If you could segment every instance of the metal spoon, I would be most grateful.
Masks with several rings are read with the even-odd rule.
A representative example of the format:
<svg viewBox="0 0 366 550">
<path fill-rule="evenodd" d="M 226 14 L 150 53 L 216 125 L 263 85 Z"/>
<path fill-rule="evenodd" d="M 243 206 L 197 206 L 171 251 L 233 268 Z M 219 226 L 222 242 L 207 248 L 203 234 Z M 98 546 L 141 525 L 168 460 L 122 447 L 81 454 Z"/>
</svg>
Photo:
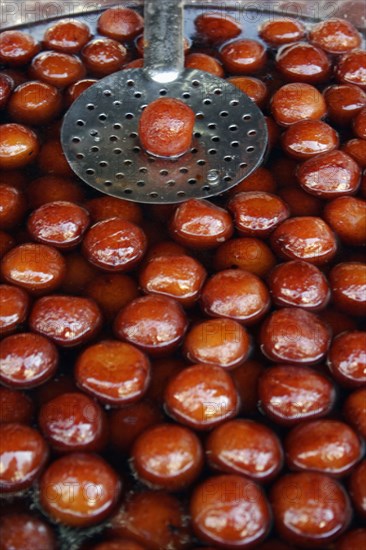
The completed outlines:
<svg viewBox="0 0 366 550">
<path fill-rule="evenodd" d="M 183 0 L 145 0 L 144 68 L 123 70 L 106 77 L 86 90 L 73 104 L 65 116 L 61 133 L 62 146 L 66 157 L 73 171 L 88 184 L 104 193 L 142 203 L 176 203 L 192 198 L 205 198 L 222 193 L 249 175 L 262 161 L 267 145 L 267 128 L 262 112 L 246 95 L 226 81 L 203 71 L 184 69 L 183 38 Z M 140 115 L 145 106 L 161 96 L 180 98 L 197 113 L 191 150 L 176 159 L 164 159 L 151 156 L 141 149 L 138 136 L 138 123 Z"/>
</svg>

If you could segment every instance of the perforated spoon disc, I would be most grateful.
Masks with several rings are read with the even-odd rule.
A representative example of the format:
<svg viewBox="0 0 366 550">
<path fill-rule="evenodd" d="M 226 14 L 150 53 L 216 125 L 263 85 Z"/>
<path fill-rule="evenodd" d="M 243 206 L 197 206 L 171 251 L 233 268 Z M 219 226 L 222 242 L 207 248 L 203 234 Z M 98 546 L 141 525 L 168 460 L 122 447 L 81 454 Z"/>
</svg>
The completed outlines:
<svg viewBox="0 0 366 550">
<path fill-rule="evenodd" d="M 82 180 L 103 193 L 143 203 L 176 203 L 192 198 L 205 198 L 224 192 L 249 175 L 262 161 L 267 146 L 267 130 L 263 115 L 256 105 L 244 94 L 230 83 L 205 72 L 194 70 L 183 70 L 177 80 L 163 85 L 149 78 L 143 69 L 128 69 L 104 78 L 84 92 L 74 103 L 65 116 L 61 137 L 65 155 L 73 170 Z M 194 110 L 196 117 L 192 147 L 186 154 L 174 159 L 165 159 L 152 156 L 141 149 L 138 136 L 138 121 L 144 107 L 162 95 L 181 99 Z"/>
</svg>

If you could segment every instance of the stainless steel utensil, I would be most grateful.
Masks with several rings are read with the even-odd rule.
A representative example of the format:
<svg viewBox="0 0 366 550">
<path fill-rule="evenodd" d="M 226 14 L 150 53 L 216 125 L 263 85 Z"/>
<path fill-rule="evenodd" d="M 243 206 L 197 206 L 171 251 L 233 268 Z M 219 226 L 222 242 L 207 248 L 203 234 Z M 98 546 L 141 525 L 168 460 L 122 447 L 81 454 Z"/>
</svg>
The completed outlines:
<svg viewBox="0 0 366 550">
<path fill-rule="evenodd" d="M 145 5 L 144 68 L 122 70 L 103 79 L 85 91 L 73 104 L 65 116 L 61 136 L 64 153 L 74 172 L 85 182 L 102 192 L 118 197 L 145 203 L 176 203 L 192 198 L 205 198 L 224 192 L 250 174 L 262 161 L 267 145 L 267 128 L 262 112 L 244 93 L 224 80 L 202 71 L 184 69 L 183 38 L 183 0 L 146 0 Z M 157 98 L 163 96 L 179 98 L 197 113 L 191 150 L 177 159 L 163 159 L 149 155 L 140 147 L 137 129 L 139 117 L 144 107 Z"/>
</svg>

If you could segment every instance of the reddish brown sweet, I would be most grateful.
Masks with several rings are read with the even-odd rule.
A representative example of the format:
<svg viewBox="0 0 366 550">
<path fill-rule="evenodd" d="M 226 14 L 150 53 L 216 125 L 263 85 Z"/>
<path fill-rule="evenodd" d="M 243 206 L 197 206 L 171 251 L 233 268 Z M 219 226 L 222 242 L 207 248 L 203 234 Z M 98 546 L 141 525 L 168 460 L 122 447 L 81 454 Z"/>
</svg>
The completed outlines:
<svg viewBox="0 0 366 550">
<path fill-rule="evenodd" d="M 354 119 L 353 124 L 353 129 L 355 134 L 358 138 L 366 140 L 366 107 L 359 111 L 358 113 Z"/>
<path fill-rule="evenodd" d="M 283 309 L 275 311 L 268 316 L 262 325 L 261 329 L 260 342 L 262 352 L 272 361 L 296 364 L 311 365 L 319 362 L 326 354 L 330 345 L 331 335 L 328 325 L 321 320 L 318 316 L 301 308 L 283 308 Z"/>
<path fill-rule="evenodd" d="M 205 12 L 197 16 L 194 23 L 198 33 L 210 41 L 215 42 L 221 42 L 232 39 L 239 35 L 242 29 L 238 21 L 228 14 L 223 12 Z"/>
<path fill-rule="evenodd" d="M 320 317 L 328 324 L 331 330 L 334 337 L 343 332 L 357 329 L 357 323 L 356 319 L 349 316 L 341 312 L 333 307 L 328 307 L 319 313 Z"/>
<path fill-rule="evenodd" d="M 21 424 L 29 424 L 33 421 L 34 404 L 30 397 L 21 391 L 13 390 L 4 387 L 0 387 L 0 424 L 16 423 Z"/>
<path fill-rule="evenodd" d="M 325 376 L 305 367 L 295 366 L 284 366 L 280 365 L 265 370 L 259 381 L 258 389 L 261 408 L 266 415 L 277 424 L 288 426 L 297 424 L 301 421 L 326 416 L 333 407 L 336 395 L 334 386 Z"/>
<path fill-rule="evenodd" d="M 87 285 L 97 276 L 96 269 L 78 252 L 72 252 L 65 256 L 66 266 L 66 273 L 65 278 L 61 287 L 61 291 L 66 294 L 77 295 L 83 294 L 87 289 Z M 94 296 L 88 296 L 92 298 Z"/>
<path fill-rule="evenodd" d="M 137 437 L 147 429 L 163 421 L 162 415 L 157 406 L 147 399 L 143 399 L 131 405 L 116 409 L 110 411 L 108 418 L 108 424 L 110 436 L 110 445 L 124 455 L 129 455 L 132 446 Z"/>
<path fill-rule="evenodd" d="M 189 148 L 191 144 L 195 120 L 195 114 L 191 108 L 182 101 L 174 98 L 159 98 L 148 105 L 143 111 L 139 120 L 138 133 L 141 144 L 144 149 L 151 154 L 161 157 L 176 157 L 185 153 Z"/>
<path fill-rule="evenodd" d="M 74 203 L 63 201 L 56 201 L 44 205 L 33 211 L 28 220 L 27 228 L 33 239 L 44 244 L 54 246 L 61 249 L 67 249 L 72 248 L 80 243 L 89 224 L 89 216 L 87 211 L 83 208 Z"/>
<path fill-rule="evenodd" d="M 366 518 L 366 460 L 363 460 L 355 469 L 352 473 L 350 478 L 349 487 L 352 502 L 359 516 L 364 519 Z"/>
<path fill-rule="evenodd" d="M 316 84 L 324 81 L 329 75 L 331 65 L 326 53 L 321 49 L 311 44 L 303 42 L 286 45 L 281 47 L 276 56 L 276 65 L 278 69 L 286 79 L 292 82 L 303 82 L 311 84 Z"/>
<path fill-rule="evenodd" d="M 302 22 L 289 17 L 287 18 L 278 18 L 265 21 L 259 28 L 259 36 L 266 42 L 272 46 L 279 46 L 285 44 L 292 43 L 303 39 L 306 33 L 306 29 Z"/>
<path fill-rule="evenodd" d="M 28 314 L 29 306 L 29 295 L 23 290 L 15 286 L 2 284 L 0 287 L 0 333 L 2 336 L 13 332 L 25 321 Z"/>
<path fill-rule="evenodd" d="M 4 385 L 17 389 L 26 389 L 35 387 L 42 384 L 49 379 L 55 374 L 58 363 L 58 354 L 54 345 L 48 340 L 40 335 L 29 333 L 22 333 L 9 336 L 2 341 L 0 351 L 0 361 L 1 365 L 0 380 Z"/>
<path fill-rule="evenodd" d="M 324 474 L 309 472 L 289 474 L 279 479 L 274 485 L 271 491 L 270 499 L 277 531 L 284 540 L 302 548 L 322 547 L 326 544 L 336 539 L 347 527 L 351 519 L 351 507 L 347 494 L 341 485 L 335 480 Z"/>
<path fill-rule="evenodd" d="M 215 269 L 219 271 L 234 268 L 239 268 L 250 272 L 261 277 L 265 276 L 275 265 L 275 258 L 268 245 L 259 239 L 241 237 L 243 238 L 231 239 L 218 248 L 214 256 L 214 263 Z"/>
<path fill-rule="evenodd" d="M 207 281 L 202 290 L 201 297 L 201 306 L 204 312 L 213 317 L 221 317 L 233 319 L 248 325 L 256 322 L 263 318 L 270 306 L 270 299 L 268 290 L 259 277 L 247 271 L 240 269 L 228 269 L 216 273 Z"/>
<path fill-rule="evenodd" d="M 349 531 L 338 540 L 335 547 L 336 550 L 358 550 L 366 546 L 366 529 L 361 528 Z"/>
<path fill-rule="evenodd" d="M 137 11 L 124 7 L 114 7 L 104 11 L 98 18 L 97 27 L 99 33 L 113 39 L 121 41 L 130 40 L 139 34 L 140 34 L 143 29 L 144 20 Z"/>
<path fill-rule="evenodd" d="M 234 195 L 240 192 L 249 191 L 261 191 L 271 193 L 276 193 L 276 181 L 271 171 L 263 167 L 259 167 L 247 177 L 240 182 L 235 186 L 231 188 L 228 192 L 228 196 Z"/>
<path fill-rule="evenodd" d="M 366 264 L 359 262 L 345 262 L 334 266 L 329 275 L 329 279 L 333 297 L 334 304 L 343 311 L 351 315 L 360 316 L 366 315 Z"/>
<path fill-rule="evenodd" d="M 248 76 L 228 77 L 227 81 L 233 85 L 238 88 L 247 95 L 261 108 L 265 106 L 268 96 L 268 89 L 265 83 L 261 80 L 257 78 Z"/>
<path fill-rule="evenodd" d="M 243 75 L 250 74 L 260 71 L 265 65 L 267 61 L 267 55 L 265 47 L 258 41 L 250 39 L 241 39 L 233 41 L 226 45 L 224 45 L 220 51 L 220 55 L 225 69 L 229 74 L 234 74 Z"/>
<path fill-rule="evenodd" d="M 315 266 L 307 262 L 295 260 L 278 265 L 273 269 L 268 278 L 269 287 L 274 303 L 278 306 L 287 307 L 291 306 L 296 307 L 301 307 L 308 310 L 316 310 L 323 309 L 328 303 L 330 296 L 330 289 L 326 278 L 322 272 Z"/>
<path fill-rule="evenodd" d="M 211 203 L 207 200 L 190 199 L 177 207 L 170 224 L 170 232 L 175 241 L 183 245 L 198 249 L 206 249 L 214 247 L 225 241 L 231 237 L 233 232 L 233 225 L 232 220 L 227 211 Z"/>
<path fill-rule="evenodd" d="M 16 169 L 24 167 L 35 159 L 39 152 L 39 143 L 37 135 L 28 127 L 14 123 L 10 123 L 0 125 L 0 169 Z"/>
<path fill-rule="evenodd" d="M 345 54 L 338 61 L 336 68 L 336 77 L 339 82 L 349 84 L 353 84 L 357 85 L 363 89 L 366 89 L 366 50 L 358 49 Z"/>
<path fill-rule="evenodd" d="M 366 355 L 365 351 L 366 343 L 366 332 L 358 331 L 353 331 L 340 334 L 333 340 L 328 355 L 328 366 L 332 375 L 342 386 L 349 387 L 358 387 L 366 384 Z"/>
<path fill-rule="evenodd" d="M 183 310 L 179 303 L 170 297 L 154 295 L 148 295 L 148 296 L 137 298 L 125 306 L 118 315 L 114 324 L 114 329 L 116 336 L 120 339 L 125 340 L 154 356 L 158 356 L 165 355 L 175 350 L 178 346 L 183 337 L 187 327 L 187 320 Z"/>
<path fill-rule="evenodd" d="M 331 85 L 323 92 L 327 107 L 329 119 L 336 124 L 340 125 L 349 124 L 355 116 L 359 113 L 366 103 L 366 93 L 361 89 L 358 86 L 345 84 Z"/>
<path fill-rule="evenodd" d="M 291 215 L 296 217 L 301 216 L 321 216 L 323 208 L 323 201 L 313 195 L 311 195 L 306 192 L 296 183 L 292 183 L 291 185 L 287 185 L 279 189 L 278 194 L 288 205 Z"/>
<path fill-rule="evenodd" d="M 86 258 L 94 265 L 108 271 L 123 271 L 130 270 L 138 264 L 144 255 L 146 248 L 146 237 L 142 229 L 130 222 L 121 218 L 110 218 L 97 223 L 92 226 L 86 234 L 83 241 L 83 252 Z"/>
<path fill-rule="evenodd" d="M 345 423 L 333 420 L 324 419 L 302 424 L 292 429 L 287 436 L 284 447 L 286 455 L 286 461 L 288 466 L 291 470 L 312 471 L 316 471 L 326 473 L 333 476 L 343 476 L 347 474 L 362 457 L 363 451 L 360 441 L 355 432 Z"/>
<path fill-rule="evenodd" d="M 314 25 L 310 31 L 309 36 L 309 41 L 327 52 L 333 54 L 342 54 L 361 46 L 361 35 L 353 25 L 345 19 L 331 18 Z"/>
<path fill-rule="evenodd" d="M 50 202 L 59 201 L 66 201 L 76 203 L 81 203 L 84 197 L 84 192 L 81 186 L 76 182 L 71 179 L 54 175 L 46 175 L 31 181 L 27 186 L 26 192 L 28 201 L 30 208 L 35 209 Z"/>
<path fill-rule="evenodd" d="M 26 208 L 26 204 L 24 194 L 13 185 L 8 185 L 4 183 L 0 183 L 0 229 L 10 229 L 17 225 L 22 221 Z"/>
<path fill-rule="evenodd" d="M 196 52 L 190 54 L 185 57 L 185 69 L 194 69 L 207 72 L 221 78 L 225 77 L 223 68 L 221 64 L 218 60 L 211 56 L 203 53 Z"/>
<path fill-rule="evenodd" d="M 82 50 L 81 54 L 82 60 L 88 72 L 97 77 L 101 78 L 122 69 L 123 65 L 127 59 L 128 56 L 126 48 L 116 40 L 108 38 L 97 38 L 87 43 Z"/>
<path fill-rule="evenodd" d="M 361 388 L 351 393 L 347 398 L 344 405 L 343 412 L 346 419 L 365 440 L 366 438 L 366 411 L 365 407 L 366 399 L 366 388 Z"/>
<path fill-rule="evenodd" d="M 43 43 L 46 49 L 48 49 L 70 54 L 77 54 L 83 46 L 87 43 L 91 36 L 90 30 L 88 25 L 79 20 L 64 19 L 66 20 L 60 20 L 48 27 L 43 36 Z"/>
<path fill-rule="evenodd" d="M 243 236 L 267 238 L 279 224 L 289 217 L 289 212 L 287 206 L 278 196 L 262 192 L 247 192 L 235 194 L 228 204 L 228 209 L 232 212 L 234 219 L 234 223 L 239 234 Z"/>
<path fill-rule="evenodd" d="M 66 106 L 70 107 L 73 102 L 86 90 L 98 81 L 95 79 L 88 78 L 80 80 L 72 84 L 65 90 L 64 94 L 64 98 Z"/>
<path fill-rule="evenodd" d="M 13 90 L 15 86 L 15 84 L 12 78 L 6 74 L 1 74 L 0 77 L 0 109 L 1 109 L 5 108 Z"/>
<path fill-rule="evenodd" d="M 305 160 L 313 157 L 321 153 L 325 153 L 333 150 L 339 145 L 339 138 L 337 132 L 329 125 L 319 120 L 304 120 L 291 125 L 282 136 L 282 146 L 285 153 L 294 158 L 300 160 Z"/>
<path fill-rule="evenodd" d="M 49 525 L 35 515 L 24 513 L 9 513 L 2 516 L 0 520 L 0 532 L 1 548 L 4 550 L 22 550 L 27 547 L 36 548 L 40 550 L 54 550 L 56 547 L 56 542 L 54 534 Z"/>
<path fill-rule="evenodd" d="M 193 528 L 200 540 L 213 544 L 220 548 L 246 548 L 257 544 L 265 538 L 270 528 L 271 518 L 269 506 L 266 498 L 260 487 L 243 476 L 235 475 L 221 475 L 210 477 L 198 485 L 193 492 L 190 503 L 190 510 Z"/>
<path fill-rule="evenodd" d="M 47 124 L 57 117 L 61 110 L 62 106 L 62 97 L 57 88 L 44 82 L 34 81 L 29 81 L 17 87 L 9 100 L 8 109 L 9 114 L 15 122 L 37 126 L 39 126 Z"/>
<path fill-rule="evenodd" d="M 45 141 L 42 146 L 37 159 L 39 169 L 42 174 L 50 174 L 67 178 L 74 176 L 73 172 L 65 157 L 61 143 L 60 138 L 53 139 Z M 67 190 L 63 192 L 67 195 Z M 44 200 L 42 204 L 44 204 Z"/>
<path fill-rule="evenodd" d="M 186 307 L 192 306 L 197 300 L 206 277 L 206 271 L 200 262 L 187 255 L 176 255 L 173 262 L 170 256 L 157 256 L 150 259 L 141 270 L 139 278 L 140 287 L 145 293 L 170 296 Z"/>
<path fill-rule="evenodd" d="M 143 220 L 143 216 L 141 206 L 136 203 L 115 197 L 104 195 L 86 201 L 85 206 L 88 211 L 93 222 L 97 222 L 116 217 L 121 218 L 137 225 L 141 224 Z"/>
<path fill-rule="evenodd" d="M 131 453 L 131 466 L 138 479 L 150 487 L 172 491 L 176 491 L 184 489 L 191 485 L 199 475 L 203 465 L 203 452 L 201 444 L 195 433 L 187 428 L 174 424 L 160 424 L 147 429 L 141 434 L 134 443 Z"/>
<path fill-rule="evenodd" d="M 0 489 L 2 493 L 14 493 L 28 489 L 39 475 L 47 460 L 48 456 L 48 449 L 44 440 L 41 436 L 38 431 L 25 425 L 13 423 L 15 424 L 0 424 L 0 461 L 2 465 L 0 476 Z"/>
<path fill-rule="evenodd" d="M 150 363 L 145 354 L 130 344 L 110 340 L 106 340 L 86 348 L 77 359 L 75 369 L 75 379 L 80 388 L 102 402 L 117 406 L 129 404 L 140 399 L 146 391 L 150 378 Z"/>
<path fill-rule="evenodd" d="M 318 120 L 324 117 L 327 112 L 327 105 L 322 95 L 315 87 L 305 83 L 298 82 L 284 85 L 274 93 L 271 99 L 271 112 L 276 122 L 280 125 L 286 127 L 303 120 Z"/>
<path fill-rule="evenodd" d="M 352 139 L 343 144 L 342 150 L 352 157 L 358 164 L 362 168 L 366 168 L 366 139 L 362 139 L 356 138 L 357 139 Z"/>
<path fill-rule="evenodd" d="M 40 502 L 45 512 L 55 520 L 72 527 L 86 527 L 100 522 L 110 515 L 117 504 L 121 489 L 120 479 L 108 463 L 96 455 L 83 453 L 71 453 L 56 460 L 47 468 L 40 481 Z"/>
<path fill-rule="evenodd" d="M 55 248 L 41 244 L 27 243 L 16 247 L 9 251 L 4 257 L 1 262 L 1 274 L 6 281 L 24 288 L 24 289 L 36 294 L 42 294 L 53 291 L 60 286 L 65 275 L 65 260 Z"/>
<path fill-rule="evenodd" d="M 61 88 L 68 86 L 81 79 L 85 76 L 85 67 L 79 58 L 73 55 L 59 52 L 49 51 L 42 52 L 33 58 L 30 68 L 30 75 L 33 79 L 41 81 L 53 86 Z"/>
<path fill-rule="evenodd" d="M 82 451 L 100 451 L 105 446 L 107 438 L 107 427 L 106 418 L 103 410 L 94 400 L 83 394 L 74 392 L 75 393 L 64 393 L 47 402 L 41 407 L 38 420 L 39 426 L 45 438 L 49 443 L 53 449 L 59 452 Z"/>
<path fill-rule="evenodd" d="M 250 340 L 246 331 L 238 322 L 231 319 L 220 318 L 216 319 L 205 320 L 198 324 L 192 327 L 185 337 L 183 345 L 183 352 L 189 361 L 196 363 L 201 363 L 217 365 L 227 369 L 232 369 L 244 362 L 248 355 L 250 350 Z"/>
<path fill-rule="evenodd" d="M 84 298 L 71 296 L 55 295 L 51 295 L 38 299 L 34 305 L 29 320 L 29 325 L 32 330 L 49 338 L 60 346 L 71 347 L 85 343 L 95 336 L 101 326 L 101 313 L 94 301 Z"/>
<path fill-rule="evenodd" d="M 342 151 L 337 150 L 321 154 L 307 160 L 298 167 L 296 176 L 299 183 L 306 192 L 324 199 L 330 199 L 346 195 L 355 193 L 359 187 L 361 172 L 359 167 L 355 161 L 348 155 Z"/>
<path fill-rule="evenodd" d="M 30 34 L 17 30 L 8 30 L 0 33 L 0 62 L 15 67 L 26 65 L 38 52 L 40 48 L 39 43 Z"/>
<path fill-rule="evenodd" d="M 328 225 L 319 217 L 305 217 L 293 217 L 286 220 L 275 230 L 271 236 L 271 240 L 272 250 L 285 260 L 290 260 L 294 259 L 307 261 L 315 265 L 322 265 L 330 261 L 335 256 L 337 249 L 337 243 L 334 234 Z"/>
<path fill-rule="evenodd" d="M 276 477 L 282 467 L 283 459 L 283 451 L 279 440 L 273 431 L 262 424 L 250 420 L 239 419 L 226 422 L 213 430 L 206 441 L 205 447 L 207 462 L 213 468 L 223 473 L 241 474 L 259 482 L 266 482 Z"/>
<path fill-rule="evenodd" d="M 278 194 L 286 203 L 290 211 L 291 216 L 297 217 L 301 216 L 320 217 L 322 213 L 324 204 L 322 200 L 314 196 L 309 194 L 305 191 L 295 182 L 288 186 L 283 187 L 279 189 Z"/>
<path fill-rule="evenodd" d="M 165 393 L 165 409 L 175 420 L 196 430 L 206 430 L 236 415 L 239 407 L 239 398 L 230 374 L 219 366 L 198 364 L 184 369 L 176 375 L 168 382 Z"/>
<path fill-rule="evenodd" d="M 80 290 L 97 303 L 107 321 L 113 321 L 120 310 L 131 301 L 139 296 L 138 284 L 132 277 L 124 274 L 114 273 L 107 273 L 94 276 L 84 284 L 81 280 Z"/>
<path fill-rule="evenodd" d="M 141 491 L 129 494 L 116 514 L 112 519 L 109 531 L 113 536 L 130 538 L 139 543 L 150 550 L 160 550 L 164 548 L 172 548 L 179 550 L 186 548 L 189 537 L 183 510 L 179 499 L 162 491 Z"/>
</svg>

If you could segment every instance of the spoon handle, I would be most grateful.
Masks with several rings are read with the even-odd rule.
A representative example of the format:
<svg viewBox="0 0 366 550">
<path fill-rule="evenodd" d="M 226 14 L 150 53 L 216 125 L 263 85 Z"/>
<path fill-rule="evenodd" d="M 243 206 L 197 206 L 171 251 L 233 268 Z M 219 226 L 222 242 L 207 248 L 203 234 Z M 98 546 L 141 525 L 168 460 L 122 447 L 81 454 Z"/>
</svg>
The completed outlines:
<svg viewBox="0 0 366 550">
<path fill-rule="evenodd" d="M 184 0 L 145 0 L 144 17 L 145 21 L 144 38 L 144 68 L 150 78 L 158 82 L 164 83 L 171 82 L 177 79 L 184 66 L 183 29 L 183 8 Z"/>
</svg>

